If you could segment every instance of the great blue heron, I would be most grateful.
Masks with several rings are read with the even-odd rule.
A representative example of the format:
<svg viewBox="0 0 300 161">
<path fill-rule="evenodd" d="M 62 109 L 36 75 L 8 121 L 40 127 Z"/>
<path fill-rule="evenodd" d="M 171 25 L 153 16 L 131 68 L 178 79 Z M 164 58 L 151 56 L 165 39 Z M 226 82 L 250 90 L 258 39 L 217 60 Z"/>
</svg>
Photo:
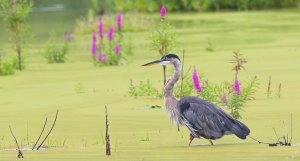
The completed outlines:
<svg viewBox="0 0 300 161">
<path fill-rule="evenodd" d="M 169 54 L 162 57 L 161 59 L 147 63 L 141 66 L 148 66 L 156 64 L 167 65 L 174 65 L 174 71 L 173 76 L 169 79 L 165 85 L 164 90 L 164 99 L 166 108 L 170 119 L 178 125 L 185 125 L 189 129 L 190 133 L 190 139 L 189 146 L 193 139 L 202 137 L 209 140 L 210 144 L 213 145 L 212 140 L 218 139 L 226 135 L 234 134 L 241 139 L 246 139 L 250 132 L 249 128 L 241 122 L 235 119 L 215 104 L 195 96 L 187 96 L 183 97 L 178 101 L 173 94 L 173 90 L 174 86 L 179 79 L 181 72 L 181 62 L 178 56 L 174 54 Z"/>
</svg>

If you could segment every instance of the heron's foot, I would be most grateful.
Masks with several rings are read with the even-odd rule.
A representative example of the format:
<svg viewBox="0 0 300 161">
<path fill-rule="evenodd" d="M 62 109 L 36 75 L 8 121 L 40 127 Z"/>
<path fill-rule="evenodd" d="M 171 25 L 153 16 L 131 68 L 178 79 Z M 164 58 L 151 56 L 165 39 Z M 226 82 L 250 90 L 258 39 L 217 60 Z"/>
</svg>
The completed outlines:
<svg viewBox="0 0 300 161">
<path fill-rule="evenodd" d="M 209 139 L 210 144 L 213 145 L 214 145 L 211 139 Z"/>
<path fill-rule="evenodd" d="M 188 145 L 190 146 L 194 138 L 194 135 L 193 137 L 191 133 L 190 135 L 190 141 Z"/>
</svg>

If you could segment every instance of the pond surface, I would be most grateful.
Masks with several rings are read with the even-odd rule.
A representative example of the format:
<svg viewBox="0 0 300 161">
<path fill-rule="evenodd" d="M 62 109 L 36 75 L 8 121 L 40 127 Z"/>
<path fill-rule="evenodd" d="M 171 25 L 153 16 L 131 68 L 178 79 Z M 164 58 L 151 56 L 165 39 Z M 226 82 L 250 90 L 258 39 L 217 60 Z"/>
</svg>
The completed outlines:
<svg viewBox="0 0 300 161">
<path fill-rule="evenodd" d="M 34 5 L 32 11 L 29 16 L 28 21 L 31 26 L 31 29 L 34 37 L 30 40 L 34 42 L 40 42 L 48 39 L 49 33 L 53 33 L 57 36 L 62 35 L 66 32 L 72 32 L 76 24 L 76 20 L 80 18 L 80 16 L 85 15 L 87 11 L 90 6 L 90 0 L 35 0 Z M 0 42 L 3 43 L 7 42 L 8 38 L 8 33 L 1 19 L 0 24 Z"/>
</svg>

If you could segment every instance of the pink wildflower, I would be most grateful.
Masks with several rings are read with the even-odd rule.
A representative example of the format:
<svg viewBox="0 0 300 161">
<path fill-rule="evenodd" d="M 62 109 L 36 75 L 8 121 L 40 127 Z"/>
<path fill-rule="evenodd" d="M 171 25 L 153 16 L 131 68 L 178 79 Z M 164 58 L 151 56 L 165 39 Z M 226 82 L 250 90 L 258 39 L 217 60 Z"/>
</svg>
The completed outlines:
<svg viewBox="0 0 300 161">
<path fill-rule="evenodd" d="M 167 12 L 166 8 L 163 4 L 160 10 L 161 19 L 162 18 L 164 18 Z"/>
<path fill-rule="evenodd" d="M 235 79 L 234 84 L 234 90 L 237 95 L 240 95 L 240 84 L 238 80 L 239 79 Z"/>
<path fill-rule="evenodd" d="M 122 13 L 120 12 L 119 11 L 116 18 L 117 22 L 117 26 L 119 32 L 120 31 L 122 30 Z"/>
<path fill-rule="evenodd" d="M 103 38 L 104 34 L 104 24 L 103 20 L 100 20 L 99 22 L 98 29 L 99 35 L 101 39 Z"/>
<path fill-rule="evenodd" d="M 113 40 L 114 36 L 114 30 L 113 26 L 111 26 L 108 31 L 107 36 L 108 40 L 111 41 Z"/>
<path fill-rule="evenodd" d="M 194 87 L 197 93 L 200 93 L 202 90 L 202 88 L 200 84 L 199 79 L 198 73 L 195 67 L 193 73 L 192 78 Z"/>
</svg>

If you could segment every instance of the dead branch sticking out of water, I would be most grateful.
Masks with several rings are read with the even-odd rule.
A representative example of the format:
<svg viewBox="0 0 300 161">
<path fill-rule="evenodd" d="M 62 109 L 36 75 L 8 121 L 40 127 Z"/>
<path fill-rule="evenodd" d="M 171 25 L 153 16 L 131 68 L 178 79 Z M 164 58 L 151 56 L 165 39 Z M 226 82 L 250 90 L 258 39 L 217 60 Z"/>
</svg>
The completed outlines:
<svg viewBox="0 0 300 161">
<path fill-rule="evenodd" d="M 290 137 L 289 139 L 289 134 L 284 121 L 283 120 L 283 125 L 285 129 L 285 133 L 286 133 L 284 136 L 280 137 L 278 137 L 277 133 L 275 129 L 274 127 L 273 129 L 275 134 L 277 138 L 277 141 L 274 143 L 269 144 L 270 147 L 277 146 L 291 146 L 292 142 L 292 131 L 293 133 L 292 129 L 293 125 L 292 118 L 292 113 L 291 116 L 291 132 Z"/>
<path fill-rule="evenodd" d="M 106 140 L 105 138 L 106 142 L 106 155 L 111 155 L 110 146 L 110 141 L 108 129 L 109 124 L 108 123 L 108 119 L 107 108 L 105 105 L 105 110 L 106 124 Z"/>
<path fill-rule="evenodd" d="M 13 132 L 10 125 L 9 126 L 9 127 L 11 134 L 13 137 L 17 147 L 18 152 L 18 156 L 16 157 L 20 158 L 24 158 L 23 154 L 21 150 L 17 140 L 14 134 L 13 133 Z"/>
<path fill-rule="evenodd" d="M 43 127 L 41 132 L 40 133 L 40 134 L 33 147 L 32 148 L 33 151 L 34 149 L 38 143 L 43 133 L 47 123 L 47 116 Z"/>
<path fill-rule="evenodd" d="M 267 144 L 270 146 L 268 147 L 283 146 L 291 146 L 292 144 L 292 138 L 293 128 L 293 124 L 292 113 L 291 116 L 291 121 L 290 119 L 291 123 L 291 132 L 290 137 L 289 139 L 289 134 L 284 121 L 283 120 L 283 125 L 285 129 L 285 133 L 282 137 L 278 137 L 277 133 L 275 128 L 273 128 L 274 133 L 277 139 L 278 140 L 274 143 L 268 143 L 260 141 L 250 136 L 248 136 L 248 137 L 257 142 L 260 144 Z"/>
<path fill-rule="evenodd" d="M 41 143 L 38 147 L 37 150 L 39 150 L 42 145 L 46 140 L 52 131 L 54 127 L 58 116 L 59 110 L 57 110 L 55 119 L 50 130 L 47 134 L 43 141 Z"/>
</svg>

